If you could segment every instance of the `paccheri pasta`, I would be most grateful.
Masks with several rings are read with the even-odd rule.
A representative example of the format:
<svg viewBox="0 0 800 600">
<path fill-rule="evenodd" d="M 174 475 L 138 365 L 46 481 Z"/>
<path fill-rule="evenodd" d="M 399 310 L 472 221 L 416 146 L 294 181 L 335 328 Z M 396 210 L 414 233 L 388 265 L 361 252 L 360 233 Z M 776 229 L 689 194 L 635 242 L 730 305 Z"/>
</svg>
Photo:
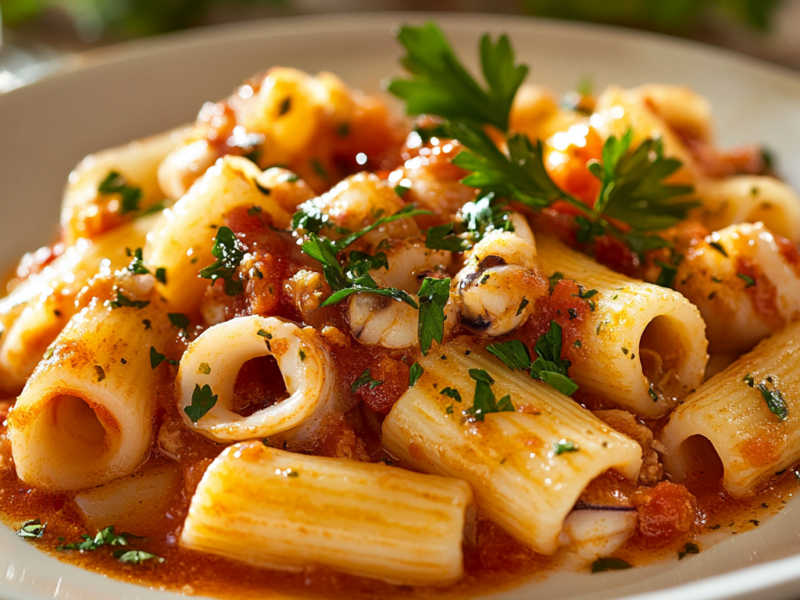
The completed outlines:
<svg viewBox="0 0 800 600">
<path fill-rule="evenodd" d="M 800 457 L 798 357 L 800 338 L 800 201 L 754 147 L 727 153 L 714 147 L 710 104 L 686 88 L 661 85 L 568 94 L 560 100 L 543 88 L 523 85 L 528 67 L 517 64 L 507 37 L 481 40 L 482 83 L 463 69 L 438 27 L 429 25 L 399 29 L 409 77 L 392 79 L 387 91 L 405 101 L 409 119 L 392 113 L 382 100 L 351 89 L 334 75 L 276 67 L 247 80 L 227 100 L 203 105 L 195 124 L 88 157 L 76 168 L 64 195 L 59 243 L 22 258 L 0 311 L 0 514 L 26 540 L 67 560 L 146 585 L 219 596 L 410 597 L 465 597 L 497 589 L 547 569 L 603 570 L 628 568 L 671 552 L 676 559 L 703 550 L 702 529 L 757 527 L 752 511 L 787 492 Z"/>
</svg>

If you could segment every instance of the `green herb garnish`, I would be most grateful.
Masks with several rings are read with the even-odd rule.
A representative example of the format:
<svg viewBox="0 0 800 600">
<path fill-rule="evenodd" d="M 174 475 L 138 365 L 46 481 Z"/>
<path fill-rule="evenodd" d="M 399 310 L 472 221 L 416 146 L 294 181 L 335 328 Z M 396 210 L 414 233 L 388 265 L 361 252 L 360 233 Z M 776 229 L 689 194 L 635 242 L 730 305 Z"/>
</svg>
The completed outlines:
<svg viewBox="0 0 800 600">
<path fill-rule="evenodd" d="M 191 405 L 184 408 L 184 412 L 190 418 L 192 422 L 197 422 L 214 407 L 218 400 L 218 396 L 213 394 L 210 385 L 205 385 L 201 388 L 197 383 L 192 395 Z"/>
<path fill-rule="evenodd" d="M 39 519 L 25 521 L 23 524 L 16 532 L 18 536 L 26 539 L 37 538 L 41 538 L 47 526 L 47 523 L 42 524 Z"/>
<path fill-rule="evenodd" d="M 426 277 L 423 282 L 418 293 L 419 303 L 418 335 L 422 354 L 427 355 L 434 340 L 438 343 L 442 343 L 444 332 L 444 324 L 445 320 L 444 309 L 449 298 L 451 278 L 437 279 Z"/>
<path fill-rule="evenodd" d="M 424 373 L 424 369 L 422 367 L 419 363 L 415 363 L 410 367 L 409 378 L 409 387 L 413 387 Z"/>
<path fill-rule="evenodd" d="M 350 390 L 355 394 L 359 388 L 365 385 L 369 385 L 369 389 L 374 389 L 382 384 L 384 382 L 373 379 L 371 372 L 368 367 L 352 385 Z"/>
<path fill-rule="evenodd" d="M 244 256 L 244 250 L 234 232 L 227 227 L 221 226 L 217 232 L 212 250 L 212 254 L 217 260 L 210 265 L 200 270 L 200 277 L 216 282 L 217 279 L 222 279 L 225 283 L 225 290 L 227 295 L 234 296 L 243 292 L 244 288 L 241 280 L 234 280 L 234 275 Z"/>
<path fill-rule="evenodd" d="M 467 412 L 473 416 L 476 421 L 483 421 L 487 414 L 502 412 L 514 412 L 515 409 L 511 401 L 510 395 L 503 396 L 498 402 L 490 386 L 495 383 L 492 377 L 483 369 L 469 369 L 468 373 L 471 378 L 476 381 L 475 394 L 473 404 Z"/>
<path fill-rule="evenodd" d="M 120 211 L 118 212 L 122 215 L 139 210 L 139 204 L 143 194 L 139 187 L 129 185 L 127 179 L 117 171 L 111 170 L 98 187 L 98 192 L 104 195 L 119 193 L 121 198 Z"/>
</svg>

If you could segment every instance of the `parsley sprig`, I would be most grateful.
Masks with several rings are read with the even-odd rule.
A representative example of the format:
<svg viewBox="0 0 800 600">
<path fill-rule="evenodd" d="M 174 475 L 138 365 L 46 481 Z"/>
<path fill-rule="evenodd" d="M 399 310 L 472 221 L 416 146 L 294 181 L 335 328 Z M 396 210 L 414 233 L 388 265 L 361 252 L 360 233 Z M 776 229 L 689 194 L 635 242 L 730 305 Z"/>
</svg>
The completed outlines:
<svg viewBox="0 0 800 600">
<path fill-rule="evenodd" d="M 200 276 L 213 282 L 219 279 L 224 280 L 226 295 L 235 296 L 243 292 L 244 288 L 242 281 L 233 278 L 244 256 L 244 250 L 234 232 L 229 227 L 221 226 L 218 230 L 212 250 L 212 254 L 217 260 L 210 265 L 200 270 Z"/>
<path fill-rule="evenodd" d="M 388 88 L 390 92 L 406 101 L 406 110 L 410 115 L 423 114 L 437 115 L 452 121 L 465 121 L 479 124 L 486 123 L 503 130 L 508 129 L 511 106 L 517 91 L 528 72 L 528 66 L 514 64 L 514 52 L 507 36 L 503 35 L 494 44 L 488 35 L 483 36 L 480 43 L 481 67 L 486 86 L 480 85 L 462 65 L 443 33 L 435 23 L 430 22 L 420 27 L 402 26 L 396 36 L 407 52 L 401 63 L 414 77 L 410 79 L 393 79 Z"/>
<path fill-rule="evenodd" d="M 514 53 L 506 36 L 501 36 L 495 44 L 485 35 L 481 42 L 481 66 L 486 86 L 479 85 L 460 62 L 443 33 L 434 23 L 419 27 L 403 26 L 397 37 L 408 53 L 401 62 L 412 75 L 412 79 L 393 79 L 388 90 L 405 101 L 408 114 L 427 114 L 445 119 L 438 128 L 448 136 L 459 140 L 469 150 L 458 155 L 452 163 L 471 172 L 462 182 L 486 193 L 517 201 L 534 210 L 540 210 L 562 199 L 583 213 L 578 219 L 579 236 L 585 243 L 597 236 L 609 233 L 625 241 L 637 252 L 664 245 L 643 232 L 664 230 L 682 220 L 697 203 L 677 199 L 692 192 L 691 186 L 668 185 L 665 180 L 681 167 L 680 161 L 663 157 L 663 142 L 659 139 L 648 139 L 632 150 L 632 130 L 619 138 L 612 136 L 605 141 L 601 160 L 589 164 L 590 171 L 602 184 L 593 207 L 564 191 L 551 179 L 544 165 L 544 150 L 540 139 L 533 143 L 527 136 L 509 132 L 509 116 L 514 97 L 528 70 L 526 66 L 515 64 Z M 504 132 L 507 152 L 501 151 L 485 130 L 486 125 Z"/>
</svg>

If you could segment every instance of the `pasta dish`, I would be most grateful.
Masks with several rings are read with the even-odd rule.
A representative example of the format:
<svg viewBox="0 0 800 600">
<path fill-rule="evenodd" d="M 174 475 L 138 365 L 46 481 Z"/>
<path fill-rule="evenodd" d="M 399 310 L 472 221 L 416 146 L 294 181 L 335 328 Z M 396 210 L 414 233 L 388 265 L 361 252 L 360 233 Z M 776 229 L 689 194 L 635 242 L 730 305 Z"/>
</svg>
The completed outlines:
<svg viewBox="0 0 800 600">
<path fill-rule="evenodd" d="M 367 95 L 332 75 L 276 66 L 245 81 L 224 101 L 204 103 L 195 123 L 86 157 L 69 176 L 63 199 L 58 240 L 20 259 L 0 301 L 0 518 L 28 544 L 83 567 L 154 588 L 221 597 L 462 598 L 504 589 L 556 570 L 596 573 L 693 558 L 722 535 L 748 531 L 783 509 L 800 477 L 800 199 L 777 175 L 769 153 L 753 145 L 724 151 L 715 144 L 710 104 L 686 87 L 657 84 L 594 91 L 586 80 L 564 96 L 530 83 L 506 36 L 481 38 L 479 77 L 467 70 L 435 23 L 398 29 L 405 74 L 387 81 L 386 96 Z"/>
</svg>

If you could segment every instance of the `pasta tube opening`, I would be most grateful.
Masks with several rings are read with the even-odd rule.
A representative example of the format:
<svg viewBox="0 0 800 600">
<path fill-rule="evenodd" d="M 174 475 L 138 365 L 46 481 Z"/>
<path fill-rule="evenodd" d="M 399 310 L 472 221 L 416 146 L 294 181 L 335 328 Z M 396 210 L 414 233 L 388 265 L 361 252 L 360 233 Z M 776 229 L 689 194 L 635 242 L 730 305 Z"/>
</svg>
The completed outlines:
<svg viewBox="0 0 800 600">
<path fill-rule="evenodd" d="M 151 367 L 150 347 L 164 348 L 171 328 L 166 316 L 152 302 L 143 308 L 105 306 L 102 301 L 94 301 L 90 306 L 74 316 L 53 344 L 28 381 L 9 416 L 9 440 L 19 478 L 29 484 L 51 489 L 70 490 L 97 486 L 130 474 L 145 460 L 150 448 L 155 410 L 158 373 Z"/>
<path fill-rule="evenodd" d="M 191 344 L 181 359 L 176 385 L 180 412 L 187 426 L 210 439 L 221 442 L 264 437 L 296 428 L 303 423 L 303 429 L 293 432 L 299 436 L 312 434 L 334 399 L 334 375 L 336 371 L 323 341 L 311 328 L 301 328 L 293 323 L 272 317 L 249 316 L 232 319 L 209 328 Z M 245 400 L 237 406 L 237 382 L 243 369 L 261 371 L 260 381 L 282 377 L 285 393 L 281 393 L 279 382 L 270 382 L 270 386 L 255 386 L 250 392 L 238 395 Z M 196 398 L 205 391 L 207 397 L 217 397 L 212 407 L 198 417 L 192 409 Z M 271 364 L 265 357 L 273 357 L 277 367 L 266 376 L 262 371 Z M 240 392 L 247 392 L 243 387 L 240 382 Z M 249 379 L 244 373 L 241 382 Z"/>
<path fill-rule="evenodd" d="M 569 345 L 580 339 L 580 347 L 570 353 L 570 374 L 583 392 L 598 395 L 642 417 L 657 418 L 664 416 L 685 396 L 701 385 L 708 357 L 706 351 L 705 324 L 697 308 L 680 294 L 670 289 L 628 278 L 596 263 L 588 257 L 572 250 L 551 236 L 538 234 L 539 255 L 545 274 L 574 280 L 588 295 L 585 308 L 576 319 L 564 320 Z"/>
<path fill-rule="evenodd" d="M 717 454 L 723 466 L 722 484 L 734 496 L 743 496 L 753 491 L 764 479 L 787 468 L 800 460 L 800 369 L 800 323 L 794 323 L 762 342 L 727 368 L 707 381 L 681 403 L 672 414 L 660 437 L 666 449 L 663 459 L 666 472 L 677 481 L 683 480 L 705 469 L 709 455 Z"/>
<path fill-rule="evenodd" d="M 684 338 L 686 334 L 683 324 L 673 318 L 665 316 L 656 316 L 644 329 L 639 344 L 639 357 L 643 375 L 650 391 L 658 397 L 658 401 L 673 403 L 686 393 L 682 383 L 687 377 L 691 377 L 694 373 L 687 373 L 687 362 L 682 352 L 686 344 Z"/>
<path fill-rule="evenodd" d="M 95 409 L 83 398 L 67 394 L 61 394 L 52 398 L 40 417 L 37 426 L 43 429 L 45 443 L 51 446 L 50 451 L 62 453 L 65 459 L 72 462 L 83 462 L 97 460 L 102 457 L 110 444 L 109 436 Z M 109 422 L 108 428 L 119 429 L 119 425 L 112 415 L 103 415 Z"/>
</svg>

